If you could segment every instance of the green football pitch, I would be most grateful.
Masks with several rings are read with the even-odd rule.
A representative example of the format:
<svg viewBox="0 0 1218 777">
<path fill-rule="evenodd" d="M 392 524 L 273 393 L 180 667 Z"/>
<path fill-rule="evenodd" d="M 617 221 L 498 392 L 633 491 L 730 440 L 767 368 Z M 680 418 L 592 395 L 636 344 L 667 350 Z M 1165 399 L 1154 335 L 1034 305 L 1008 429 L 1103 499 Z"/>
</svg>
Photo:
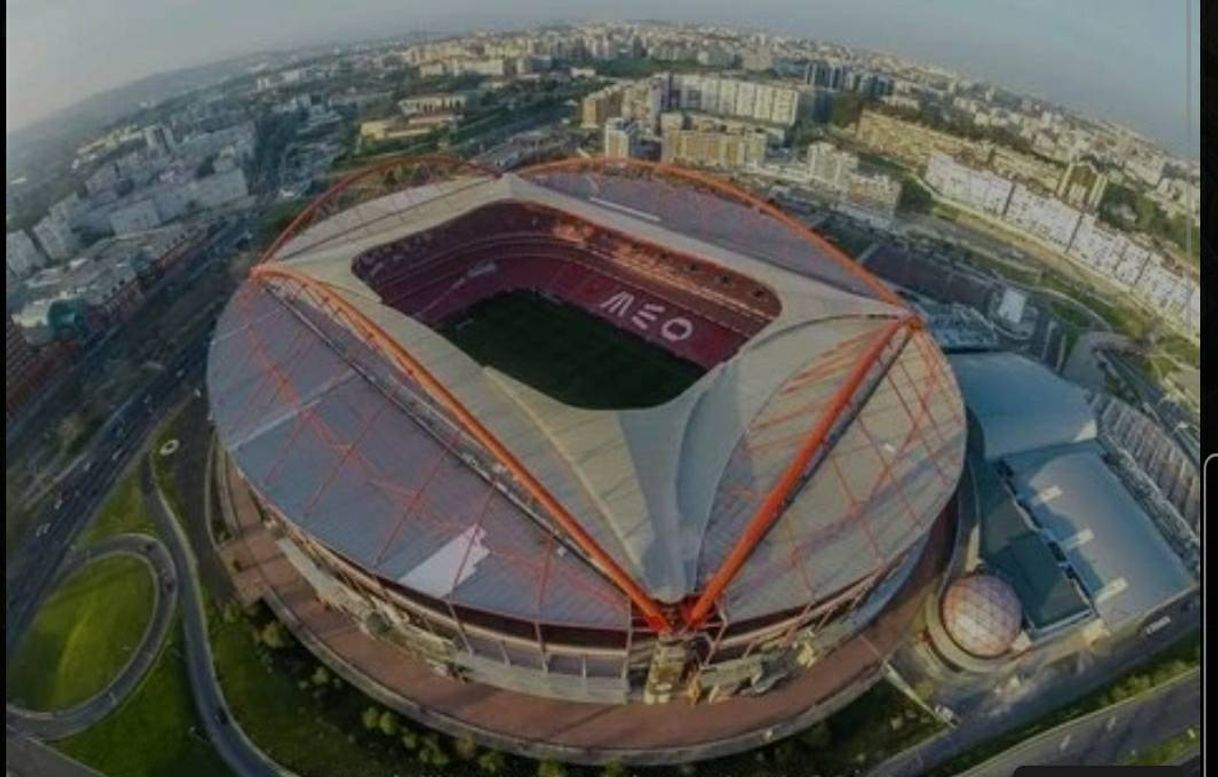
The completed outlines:
<svg viewBox="0 0 1218 777">
<path fill-rule="evenodd" d="M 587 409 L 617 409 L 655 406 L 676 397 L 705 372 L 701 366 L 676 356 L 573 305 L 556 302 L 532 292 L 512 291 L 483 300 L 441 325 L 438 331 L 478 362 L 494 368 L 563 403 Z"/>
</svg>

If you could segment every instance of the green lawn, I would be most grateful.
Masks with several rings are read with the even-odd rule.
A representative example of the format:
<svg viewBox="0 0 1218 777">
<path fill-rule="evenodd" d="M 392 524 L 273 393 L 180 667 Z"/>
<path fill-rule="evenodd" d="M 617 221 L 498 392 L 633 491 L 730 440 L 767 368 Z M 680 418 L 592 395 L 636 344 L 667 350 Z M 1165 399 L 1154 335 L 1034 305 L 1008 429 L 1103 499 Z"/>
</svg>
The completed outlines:
<svg viewBox="0 0 1218 777">
<path fill-rule="evenodd" d="M 110 777 L 220 777 L 231 773 L 204 737 L 194 706 L 182 651 L 183 638 L 180 623 L 174 624 L 158 659 L 134 693 L 113 713 L 86 731 L 55 743 L 63 752 Z"/>
<path fill-rule="evenodd" d="M 402 722 L 395 720 L 392 736 L 363 727 L 360 715 L 374 703 L 325 670 L 318 674 L 319 663 L 282 628 L 264 607 L 250 615 L 239 611 L 233 604 L 222 610 L 209 600 L 209 626 L 216 670 L 234 717 L 250 737 L 270 757 L 303 777 L 384 777 L 462 773 L 454 769 L 436 770 L 417 762 L 417 755 L 402 744 Z M 265 639 L 255 639 L 255 633 L 265 634 L 267 628 L 274 629 L 282 643 L 271 649 Z M 421 731 L 414 733 L 420 741 L 430 736 Z M 442 748 L 446 747 L 437 735 L 431 735 Z M 453 767 L 462 765 L 454 759 Z"/>
<path fill-rule="evenodd" d="M 441 333 L 480 363 L 493 367 L 565 404 L 592 409 L 648 407 L 670 400 L 690 386 L 704 371 L 699 367 L 574 306 L 553 302 L 528 292 L 513 292 L 489 298 L 458 315 L 441 327 Z"/>
<path fill-rule="evenodd" d="M 1140 754 L 1135 754 L 1126 762 L 1131 765 L 1159 765 L 1176 763 L 1191 751 L 1196 750 L 1199 746 L 1198 732 L 1195 727 L 1189 727 L 1187 730 Z"/>
<path fill-rule="evenodd" d="M 175 457 L 182 454 L 180 450 L 168 456 L 163 456 L 160 451 L 165 444 L 178 437 L 177 424 L 181 411 L 161 427 L 149 452 L 149 456 L 154 476 L 159 488 L 164 494 L 179 521 L 184 520 L 185 513 L 175 478 L 173 476 L 173 465 Z"/>
<path fill-rule="evenodd" d="M 127 662 L 131 651 L 142 637 L 153 607 L 154 583 L 153 576 L 143 561 L 126 556 L 115 556 L 90 563 L 63 582 L 44 602 L 8 667 L 6 690 L 9 701 L 37 710 L 63 709 L 84 701 L 104 688 Z"/>
<path fill-rule="evenodd" d="M 117 484 L 98 514 L 89 524 L 82 533 L 78 545 L 82 546 L 92 544 L 110 535 L 122 533 L 135 533 L 156 534 L 155 529 L 145 510 L 142 495 L 140 491 L 138 470 L 134 469 Z"/>
</svg>

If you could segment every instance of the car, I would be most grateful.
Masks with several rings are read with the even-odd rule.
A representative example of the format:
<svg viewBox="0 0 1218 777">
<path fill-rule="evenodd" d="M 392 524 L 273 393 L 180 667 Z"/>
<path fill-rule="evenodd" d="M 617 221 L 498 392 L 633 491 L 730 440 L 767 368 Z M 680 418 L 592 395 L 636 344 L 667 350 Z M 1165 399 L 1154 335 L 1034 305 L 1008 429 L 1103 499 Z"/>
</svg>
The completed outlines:
<svg viewBox="0 0 1218 777">
<path fill-rule="evenodd" d="M 50 526 L 50 522 L 44 522 L 38 526 L 35 533 L 35 537 L 41 537 L 45 535 L 49 530 Z"/>
</svg>

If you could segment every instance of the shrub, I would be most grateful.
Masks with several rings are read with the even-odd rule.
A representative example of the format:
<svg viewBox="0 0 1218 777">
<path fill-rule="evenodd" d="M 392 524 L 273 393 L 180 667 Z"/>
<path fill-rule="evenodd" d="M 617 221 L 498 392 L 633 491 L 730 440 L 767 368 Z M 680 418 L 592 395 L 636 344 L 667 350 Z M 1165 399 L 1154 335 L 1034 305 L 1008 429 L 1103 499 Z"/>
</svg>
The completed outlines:
<svg viewBox="0 0 1218 777">
<path fill-rule="evenodd" d="M 462 760 L 472 760 L 478 756 L 478 746 L 471 737 L 466 736 L 455 739 L 453 743 L 453 750 L 457 757 Z"/>
<path fill-rule="evenodd" d="M 477 762 L 478 768 L 484 773 L 490 775 L 500 775 L 506 770 L 506 759 L 501 752 L 493 750 L 488 750 L 479 756 Z"/>
</svg>

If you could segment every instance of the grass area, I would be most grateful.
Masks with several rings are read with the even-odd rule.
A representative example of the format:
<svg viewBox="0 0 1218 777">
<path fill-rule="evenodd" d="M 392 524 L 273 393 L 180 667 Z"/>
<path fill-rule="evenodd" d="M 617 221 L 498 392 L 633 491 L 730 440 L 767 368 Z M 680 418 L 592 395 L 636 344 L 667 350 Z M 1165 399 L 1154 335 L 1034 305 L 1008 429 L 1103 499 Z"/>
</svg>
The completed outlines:
<svg viewBox="0 0 1218 777">
<path fill-rule="evenodd" d="M 1190 752 L 1199 747 L 1198 733 L 1195 728 L 1191 727 L 1144 753 L 1136 754 L 1126 761 L 1126 765 L 1167 765 L 1176 763 Z"/>
<path fill-rule="evenodd" d="M 156 662 L 138 687 L 119 708 L 104 719 L 85 731 L 55 743 L 58 749 L 102 773 L 113 777 L 165 775 L 175 777 L 210 777 L 231 774 L 204 736 L 193 702 L 183 655 L 183 638 L 180 623 L 175 623 Z"/>
<path fill-rule="evenodd" d="M 149 452 L 149 456 L 157 486 L 164 494 L 178 520 L 183 520 L 185 515 L 183 504 L 173 472 L 173 459 L 179 452 L 166 456 L 161 455 L 161 448 L 171 440 L 178 438 L 177 423 L 181 411 L 167 422 L 158 431 L 155 441 Z"/>
<path fill-rule="evenodd" d="M 369 777 L 490 774 L 517 775 L 564 774 L 571 777 L 621 773 L 611 770 L 540 763 L 478 748 L 473 742 L 453 739 L 418 726 L 377 705 L 322 666 L 263 605 L 244 612 L 234 603 L 221 606 L 211 599 L 208 605 L 212 647 L 223 690 L 236 719 L 253 741 L 273 758 L 303 777 L 357 775 Z M 845 774 L 869 767 L 939 731 L 941 724 L 888 683 L 880 683 L 836 714 L 797 735 L 764 748 L 683 768 L 634 769 L 629 773 L 643 775 L 691 774 L 730 777 L 740 775 Z"/>
<path fill-rule="evenodd" d="M 132 470 L 115 487 L 95 518 L 87 525 L 78 541 L 78 545 L 82 546 L 91 544 L 111 535 L 123 533 L 136 533 L 155 534 L 155 528 L 145 510 L 139 484 L 138 470 Z"/>
<path fill-rule="evenodd" d="M 234 603 L 221 607 L 209 600 L 209 627 L 217 673 L 235 719 L 255 743 L 270 757 L 303 777 L 405 777 L 409 775 L 466 774 L 479 773 L 478 759 L 501 761 L 499 774 L 533 774 L 533 768 L 523 759 L 487 755 L 469 742 L 461 742 L 409 725 L 393 713 L 379 707 L 321 665 L 263 606 L 244 613 Z"/>
<path fill-rule="evenodd" d="M 1128 672 L 1108 685 L 1054 710 L 1033 723 L 985 742 L 948 761 L 929 773 L 929 777 L 950 777 L 985 761 L 1025 740 L 1070 720 L 1131 698 L 1171 679 L 1199 665 L 1201 654 L 1200 632 L 1194 632 L 1154 656 L 1144 665 Z"/>
<path fill-rule="evenodd" d="M 705 372 L 701 368 L 572 305 L 557 303 L 528 292 L 514 292 L 496 296 L 477 304 L 443 325 L 441 333 L 480 363 L 495 368 L 566 404 L 596 409 L 654 406 L 677 396 Z"/>
<path fill-rule="evenodd" d="M 123 667 L 142 637 L 152 611 L 155 581 L 144 561 L 126 556 L 114 556 L 89 563 L 62 583 L 50 594 L 27 631 L 7 668 L 6 693 L 9 701 L 36 710 L 64 709 L 84 701 L 103 689 Z"/>
</svg>

